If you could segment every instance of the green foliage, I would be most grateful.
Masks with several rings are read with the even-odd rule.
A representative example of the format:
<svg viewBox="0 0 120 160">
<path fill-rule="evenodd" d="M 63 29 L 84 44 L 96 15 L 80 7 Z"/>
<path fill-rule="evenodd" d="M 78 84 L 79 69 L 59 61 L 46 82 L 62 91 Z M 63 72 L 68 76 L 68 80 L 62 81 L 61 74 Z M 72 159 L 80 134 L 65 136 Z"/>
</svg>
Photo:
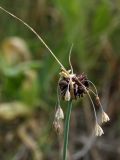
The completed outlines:
<svg viewBox="0 0 120 160">
<path fill-rule="evenodd" d="M 110 9 L 106 3 L 102 3 L 96 7 L 96 14 L 94 18 L 93 19 L 93 34 L 97 36 L 97 35 L 100 36 L 101 32 L 107 31 L 106 30 L 109 26 L 110 25 L 111 17 Z"/>
</svg>

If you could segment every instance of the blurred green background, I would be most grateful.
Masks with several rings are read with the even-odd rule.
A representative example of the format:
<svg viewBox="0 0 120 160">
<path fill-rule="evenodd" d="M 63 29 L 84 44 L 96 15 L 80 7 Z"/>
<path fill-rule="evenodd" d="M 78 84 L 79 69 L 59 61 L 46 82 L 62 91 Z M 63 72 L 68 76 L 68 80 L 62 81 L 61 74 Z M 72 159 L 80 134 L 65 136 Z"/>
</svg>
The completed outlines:
<svg viewBox="0 0 120 160">
<path fill-rule="evenodd" d="M 71 60 L 75 73 L 83 73 L 87 74 L 88 78 L 96 84 L 104 108 L 111 120 L 110 122 L 103 126 L 105 134 L 99 138 L 95 138 L 91 136 L 93 125 L 93 117 L 91 105 L 87 97 L 86 96 L 74 103 L 71 120 L 69 144 L 69 160 L 120 160 L 120 72 L 120 0 L 91 0 L 33 0 L 15 0 L 9 1 L 5 0 L 0 2 L 0 5 L 16 15 L 33 27 L 41 36 L 59 59 L 66 68 L 69 69 L 68 57 L 71 44 L 74 43 Z M 55 107 L 57 96 L 56 94 L 57 82 L 59 78 L 60 67 L 48 51 L 29 29 L 19 22 L 2 11 L 0 9 L 0 160 L 59 160 L 62 151 L 63 135 L 58 136 L 55 132 L 52 125 L 54 118 Z M 61 105 L 64 111 L 66 111 L 67 104 L 61 101 Z"/>
</svg>

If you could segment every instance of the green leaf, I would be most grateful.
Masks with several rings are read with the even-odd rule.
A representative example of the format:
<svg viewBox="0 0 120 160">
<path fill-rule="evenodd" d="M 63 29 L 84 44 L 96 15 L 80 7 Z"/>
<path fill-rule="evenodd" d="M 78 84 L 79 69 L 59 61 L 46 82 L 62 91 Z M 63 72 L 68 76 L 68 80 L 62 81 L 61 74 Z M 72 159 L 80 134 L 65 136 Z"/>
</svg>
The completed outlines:
<svg viewBox="0 0 120 160">
<path fill-rule="evenodd" d="M 110 22 L 111 18 L 110 10 L 108 5 L 105 3 L 100 4 L 102 5 L 98 5 L 98 7 L 96 9 L 95 18 L 94 16 L 93 23 L 93 33 L 94 35 L 98 35 L 102 32 L 106 30 L 104 29 L 108 29 L 106 28 L 109 27 Z"/>
</svg>

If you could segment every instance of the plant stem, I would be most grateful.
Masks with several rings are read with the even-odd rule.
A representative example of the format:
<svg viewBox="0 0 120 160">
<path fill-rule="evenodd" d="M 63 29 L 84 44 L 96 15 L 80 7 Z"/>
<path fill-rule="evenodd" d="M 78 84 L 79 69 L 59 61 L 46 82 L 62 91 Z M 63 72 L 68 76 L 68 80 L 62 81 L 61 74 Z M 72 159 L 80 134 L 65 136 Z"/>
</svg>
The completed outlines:
<svg viewBox="0 0 120 160">
<path fill-rule="evenodd" d="M 69 131 L 70 120 L 72 105 L 72 101 L 71 99 L 68 103 L 68 105 L 66 117 L 64 131 L 64 140 L 63 153 L 63 160 L 66 160 L 67 154 L 68 141 Z"/>
</svg>

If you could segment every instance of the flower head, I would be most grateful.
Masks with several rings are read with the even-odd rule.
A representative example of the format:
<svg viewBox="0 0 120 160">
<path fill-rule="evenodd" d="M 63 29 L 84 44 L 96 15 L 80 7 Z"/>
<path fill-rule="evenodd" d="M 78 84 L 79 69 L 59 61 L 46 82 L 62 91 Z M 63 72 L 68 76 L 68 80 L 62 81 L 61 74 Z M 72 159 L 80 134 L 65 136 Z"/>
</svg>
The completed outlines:
<svg viewBox="0 0 120 160">
<path fill-rule="evenodd" d="M 96 123 L 95 128 L 95 135 L 98 136 L 102 136 L 100 135 L 104 134 L 103 130 L 98 123 Z"/>
<path fill-rule="evenodd" d="M 69 76 L 66 76 L 68 77 L 62 75 L 62 76 L 59 82 L 59 86 L 61 95 L 64 100 L 68 101 L 71 99 L 69 98 L 76 99 L 81 96 L 83 96 L 83 94 L 86 94 L 85 88 L 88 89 L 89 87 L 89 83 L 87 81 L 87 77 L 83 74 L 79 75 L 73 74 L 69 74 Z M 74 94 L 71 94 L 72 93 Z"/>
<path fill-rule="evenodd" d="M 106 122 L 110 120 L 109 116 L 103 111 L 102 112 L 102 123 Z"/>
</svg>

